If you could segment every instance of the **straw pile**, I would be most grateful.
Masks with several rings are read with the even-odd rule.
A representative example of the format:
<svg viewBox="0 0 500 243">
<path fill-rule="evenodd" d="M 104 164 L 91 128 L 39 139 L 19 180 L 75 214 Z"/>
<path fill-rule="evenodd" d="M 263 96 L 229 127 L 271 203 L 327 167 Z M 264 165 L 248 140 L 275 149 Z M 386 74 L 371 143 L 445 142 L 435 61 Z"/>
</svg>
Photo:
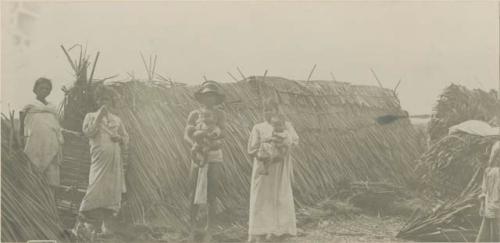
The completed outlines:
<svg viewBox="0 0 500 243">
<path fill-rule="evenodd" d="M 302 143 L 292 154 L 294 162 L 294 193 L 298 206 L 314 203 L 335 191 L 339 183 L 347 178 L 354 181 L 384 182 L 403 186 L 412 175 L 413 162 L 422 150 L 415 132 L 408 119 L 402 119 L 388 125 L 381 126 L 374 121 L 376 117 L 388 114 L 403 115 L 401 107 L 391 91 L 375 87 L 350 85 L 346 83 L 318 81 L 300 82 L 276 77 L 256 78 L 221 85 L 228 97 L 224 106 L 228 123 L 228 133 L 223 150 L 225 158 L 223 183 L 225 187 L 220 203 L 220 209 L 247 209 L 250 185 L 251 163 L 246 151 L 247 142 L 251 128 L 263 120 L 261 116 L 261 101 L 263 97 L 275 96 L 279 100 L 288 119 L 292 122 L 300 137 Z M 134 221 L 144 222 L 155 216 L 162 218 L 175 227 L 185 230 L 188 208 L 188 198 L 189 188 L 188 177 L 190 164 L 188 156 L 189 149 L 183 140 L 183 131 L 187 116 L 197 105 L 191 95 L 197 87 L 172 87 L 166 83 L 130 81 L 111 85 L 120 96 L 118 112 L 131 136 L 130 152 L 130 168 L 127 175 L 129 190 L 124 213 Z M 62 174 L 63 180 L 72 173 L 68 167 Z M 64 149 L 86 149 L 67 144 Z M 88 157 L 82 156 L 80 164 L 88 164 Z M 65 115 L 82 112 L 65 109 Z M 80 122 L 74 126 L 82 126 Z"/>
<path fill-rule="evenodd" d="M 432 212 L 425 214 L 416 214 L 399 233 L 398 237 L 414 240 L 429 241 L 473 241 L 479 226 L 478 207 L 478 196 L 482 179 L 482 174 L 487 164 L 493 142 L 498 141 L 498 137 L 484 137 L 462 133 L 448 134 L 449 127 L 471 119 L 490 120 L 498 110 L 499 104 L 493 91 L 489 93 L 479 90 L 470 91 L 461 86 L 451 85 L 443 93 L 434 110 L 435 114 L 429 125 L 429 135 L 434 144 L 421 156 L 416 169 L 418 178 L 422 183 L 424 188 L 438 199 L 442 199 L 446 202 L 441 204 Z"/>
<path fill-rule="evenodd" d="M 496 98 L 495 90 L 488 93 L 481 90 L 469 90 L 462 86 L 451 84 L 443 93 L 434 109 L 434 114 L 429 124 L 428 129 L 431 145 L 427 151 L 421 157 L 417 166 L 417 172 L 418 176 L 426 187 L 430 188 L 432 192 L 436 192 L 438 196 L 445 198 L 454 197 L 461 193 L 463 189 L 470 181 L 474 172 L 479 168 L 484 168 L 488 160 L 491 147 L 496 138 L 492 137 L 483 137 L 461 133 L 448 135 L 448 129 L 453 126 L 468 120 L 479 120 L 488 121 L 492 119 L 500 107 L 500 103 Z"/>
<path fill-rule="evenodd" d="M 397 235 L 398 238 L 421 241 L 432 242 L 471 242 L 475 240 L 480 224 L 480 218 L 478 214 L 478 196 L 480 192 L 480 185 L 482 178 L 483 169 L 478 167 L 469 183 L 459 195 L 441 204 L 431 212 L 426 214 L 416 212 L 414 215 L 400 231 Z"/>
<path fill-rule="evenodd" d="M 43 175 L 33 167 L 27 156 L 21 151 L 13 146 L 16 143 L 12 140 L 15 136 L 12 122 L 2 116 L 1 124 L 2 126 L 1 175 L 1 207 L 2 211 L 1 220 L 1 238 L 3 242 L 24 242 L 30 240 L 56 240 L 61 239 L 62 229 L 51 190 Z"/>
<path fill-rule="evenodd" d="M 486 92 L 478 89 L 470 90 L 461 85 L 452 84 L 443 91 L 434 109 L 434 113 L 428 127 L 428 132 L 430 136 L 431 143 L 437 142 L 448 134 L 448 128 L 452 126 L 468 120 L 480 120 L 487 121 L 491 120 L 500 107 L 500 102 L 497 98 L 496 91 Z"/>
<path fill-rule="evenodd" d="M 469 182 L 477 169 L 482 169 L 487 165 L 492 145 L 499 138 L 491 137 L 484 137 L 462 133 L 449 135 L 432 145 L 428 151 L 423 154 L 417 166 L 417 171 L 424 185 L 441 197 L 446 198 L 457 196 Z"/>
</svg>

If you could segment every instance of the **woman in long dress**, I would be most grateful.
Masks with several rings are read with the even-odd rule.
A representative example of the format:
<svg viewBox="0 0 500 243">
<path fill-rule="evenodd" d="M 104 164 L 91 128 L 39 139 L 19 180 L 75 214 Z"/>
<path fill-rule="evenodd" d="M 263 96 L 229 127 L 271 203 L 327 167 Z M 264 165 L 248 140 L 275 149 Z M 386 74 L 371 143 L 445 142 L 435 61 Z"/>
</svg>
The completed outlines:
<svg viewBox="0 0 500 243">
<path fill-rule="evenodd" d="M 263 164 L 255 158 L 262 142 L 263 143 L 269 141 L 273 135 L 273 127 L 270 122 L 271 118 L 275 115 L 279 115 L 279 110 L 278 103 L 272 99 L 267 99 L 264 104 L 264 114 L 266 121 L 255 125 L 252 129 L 248 144 L 248 152 L 253 158 L 253 166 L 251 182 L 249 220 L 249 241 L 252 242 L 261 240 L 266 236 L 271 236 L 296 235 L 296 222 L 295 209 L 291 184 L 293 173 L 293 168 L 290 154 L 290 150 L 294 145 L 298 145 L 299 138 L 295 130 L 290 122 L 285 122 L 285 132 L 286 136 L 283 142 L 288 148 L 284 161 L 270 164 L 267 170 L 267 174 L 259 173 Z"/>
<path fill-rule="evenodd" d="M 500 141 L 497 141 L 492 147 L 488 166 L 485 170 L 482 184 L 480 197 L 481 201 L 481 208 L 480 213 L 483 218 L 476 240 L 476 242 L 500 242 Z"/>
<path fill-rule="evenodd" d="M 24 151 L 29 158 L 37 168 L 45 174 L 49 185 L 53 187 L 54 193 L 60 182 L 60 164 L 62 160 L 62 145 L 64 141 L 62 134 L 62 130 L 57 117 L 57 110 L 55 106 L 46 100 L 52 89 L 52 85 L 51 80 L 44 78 L 40 78 L 34 83 L 33 91 L 36 95 L 36 99 L 24 107 L 20 114 L 21 129 L 25 142 Z"/>
<path fill-rule="evenodd" d="M 125 184 L 124 167 L 122 159 L 122 149 L 126 149 L 129 139 L 128 135 L 120 118 L 111 112 L 112 104 L 113 90 L 104 86 L 100 86 L 96 91 L 96 96 L 97 102 L 100 107 L 96 112 L 88 113 L 84 119 L 82 132 L 89 138 L 91 157 L 91 164 L 89 176 L 89 183 L 86 194 L 83 199 L 80 208 L 80 214 L 89 222 L 94 222 L 94 231 L 102 220 L 104 224 L 103 234 L 108 235 L 113 232 L 111 231 L 113 216 L 117 214 L 121 207 L 122 193 L 126 192 Z"/>
</svg>

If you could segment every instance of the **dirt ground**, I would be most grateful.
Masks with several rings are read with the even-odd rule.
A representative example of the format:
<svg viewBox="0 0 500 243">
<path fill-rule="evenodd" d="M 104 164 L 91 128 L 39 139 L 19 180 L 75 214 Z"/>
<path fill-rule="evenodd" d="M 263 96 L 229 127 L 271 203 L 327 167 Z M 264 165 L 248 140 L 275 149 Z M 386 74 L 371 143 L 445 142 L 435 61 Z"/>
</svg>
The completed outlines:
<svg viewBox="0 0 500 243">
<path fill-rule="evenodd" d="M 351 218 L 337 218 L 333 217 L 329 219 L 322 220 L 298 229 L 298 235 L 294 237 L 271 241 L 272 242 L 290 242 L 294 243 L 311 242 L 319 243 L 322 242 L 410 242 L 402 239 L 396 239 L 395 236 L 405 222 L 405 218 L 397 216 L 388 216 L 382 217 L 362 214 Z M 243 227 L 235 225 L 233 229 L 225 229 L 226 232 L 223 237 L 215 235 L 212 242 L 247 242 L 246 229 Z M 185 235 L 171 233 L 163 236 L 161 240 L 153 240 L 151 241 L 143 239 L 139 240 L 141 242 L 184 242 L 182 243 L 193 242 Z M 99 242 L 113 243 L 122 242 L 122 240 L 115 239 L 101 240 Z M 233 231 L 228 234 L 227 231 Z"/>
<path fill-rule="evenodd" d="M 396 235 L 405 224 L 413 211 L 418 208 L 422 209 L 430 206 L 430 202 L 413 197 L 390 196 L 390 197 L 364 193 L 354 197 L 350 197 L 350 200 L 330 199 L 320 202 L 316 206 L 297 209 L 297 221 L 298 235 L 294 237 L 271 241 L 275 242 L 291 242 L 295 243 L 304 242 L 409 242 L 402 239 L 395 239 Z M 247 242 L 247 220 L 246 211 L 243 209 L 219 214 L 217 222 L 226 222 L 217 227 L 212 242 Z M 160 232 L 154 239 L 147 237 L 133 237 L 135 242 L 193 242 L 189 236 L 171 230 L 165 231 Z M 200 241 L 203 236 L 202 229 L 198 235 Z M 103 242 L 118 242 L 114 240 Z M 127 239 L 122 238 L 122 242 Z"/>
<path fill-rule="evenodd" d="M 394 237 L 404 224 L 405 223 L 405 219 L 398 217 L 381 217 L 364 215 L 360 215 L 350 219 L 335 219 L 325 220 L 318 223 L 317 227 L 306 229 L 297 237 L 287 240 L 287 242 L 402 242 L 405 240 L 397 239 Z"/>
<path fill-rule="evenodd" d="M 363 214 L 348 218 L 338 218 L 334 217 L 316 222 L 298 229 L 298 235 L 294 237 L 277 240 L 272 240 L 269 242 L 290 242 L 294 243 L 311 242 L 319 243 L 322 242 L 409 242 L 402 239 L 396 239 L 395 236 L 405 222 L 405 218 L 397 216 L 388 216 L 382 217 Z M 226 233 L 223 237 L 219 236 L 214 236 L 213 242 L 247 242 L 246 229 L 239 226 L 234 226 L 234 229 L 226 229 Z M 163 242 L 192 242 L 184 236 L 174 234 L 166 237 Z M 232 230 L 232 234 L 227 232 Z"/>
</svg>

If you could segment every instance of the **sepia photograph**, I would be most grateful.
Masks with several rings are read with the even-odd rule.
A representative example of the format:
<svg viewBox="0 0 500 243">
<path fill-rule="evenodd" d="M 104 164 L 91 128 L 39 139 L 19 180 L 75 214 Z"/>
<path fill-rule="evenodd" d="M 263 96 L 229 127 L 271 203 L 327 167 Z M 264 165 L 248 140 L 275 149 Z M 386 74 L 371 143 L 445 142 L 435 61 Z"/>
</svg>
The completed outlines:
<svg viewBox="0 0 500 243">
<path fill-rule="evenodd" d="M 256 242 L 500 242 L 500 1 L 285 1 L 222 1 L 142 1 L 80 0 L 24 1 L 0 0 L 1 20 L 0 76 L 1 80 L 1 176 L 0 242 L 83 243 L 159 242 L 163 243 Z"/>
</svg>

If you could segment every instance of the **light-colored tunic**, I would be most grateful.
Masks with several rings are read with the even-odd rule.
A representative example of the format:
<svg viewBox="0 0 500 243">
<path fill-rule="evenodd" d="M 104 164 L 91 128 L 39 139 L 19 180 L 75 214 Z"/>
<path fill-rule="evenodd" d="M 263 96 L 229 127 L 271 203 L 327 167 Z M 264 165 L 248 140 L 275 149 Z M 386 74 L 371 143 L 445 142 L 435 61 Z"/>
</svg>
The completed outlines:
<svg viewBox="0 0 500 243">
<path fill-rule="evenodd" d="M 218 149 L 207 152 L 207 164 L 199 169 L 193 162 L 191 169 L 198 169 L 194 200 L 194 204 L 207 204 L 208 178 L 208 168 L 210 165 L 210 163 L 223 163 L 223 156 L 222 149 Z M 187 122 L 187 126 L 191 126 L 195 127 L 203 122 L 201 114 L 204 108 L 200 108 L 192 111 L 188 116 Z M 217 108 L 213 108 L 212 110 L 215 114 L 217 127 L 221 130 L 225 129 L 225 116 L 223 111 Z"/>
<path fill-rule="evenodd" d="M 486 167 L 484 175 L 482 185 L 482 195 L 484 195 L 485 199 L 484 209 L 483 216 L 487 218 L 500 218 L 500 167 Z M 496 160 L 500 159 L 500 142 L 496 142 L 493 146 L 491 152 L 490 159 L 490 163 L 496 163 L 492 160 Z"/>
<path fill-rule="evenodd" d="M 40 100 L 36 100 L 25 106 L 23 110 L 26 114 L 24 122 L 24 134 L 26 141 L 24 151 L 29 158 L 38 169 L 44 172 L 48 180 L 48 184 L 56 186 L 59 185 L 60 180 L 59 173 L 59 167 L 62 160 L 62 145 L 64 141 L 61 128 L 57 116 L 57 109 L 53 104 L 49 103 L 45 106 Z"/>
<path fill-rule="evenodd" d="M 296 235 L 296 220 L 293 196 L 291 184 L 293 175 L 293 168 L 290 153 L 288 153 L 284 162 L 270 164 L 268 171 L 269 175 L 262 175 L 258 172 L 263 164 L 254 158 L 251 182 L 249 220 L 249 235 L 255 235 L 271 234 L 278 235 L 287 234 Z M 262 141 L 272 136 L 273 128 L 267 121 L 254 126 L 249 139 L 248 148 L 248 154 L 255 155 L 259 148 Z M 286 129 L 284 133 L 286 134 L 285 143 L 290 147 L 293 145 L 298 145 L 299 138 L 292 125 L 286 121 Z"/>
<path fill-rule="evenodd" d="M 89 138 L 91 157 L 91 163 L 88 188 L 80 207 L 80 211 L 86 211 L 99 208 L 105 208 L 113 210 L 116 212 L 120 209 L 122 193 L 126 192 L 124 172 L 121 155 L 121 145 L 111 140 L 111 134 L 122 137 L 124 146 L 128 145 L 128 135 L 119 117 L 108 112 L 107 116 L 103 117 L 100 123 L 96 123 L 96 119 L 100 111 L 87 114 L 84 120 L 83 127 L 83 133 Z"/>
</svg>

